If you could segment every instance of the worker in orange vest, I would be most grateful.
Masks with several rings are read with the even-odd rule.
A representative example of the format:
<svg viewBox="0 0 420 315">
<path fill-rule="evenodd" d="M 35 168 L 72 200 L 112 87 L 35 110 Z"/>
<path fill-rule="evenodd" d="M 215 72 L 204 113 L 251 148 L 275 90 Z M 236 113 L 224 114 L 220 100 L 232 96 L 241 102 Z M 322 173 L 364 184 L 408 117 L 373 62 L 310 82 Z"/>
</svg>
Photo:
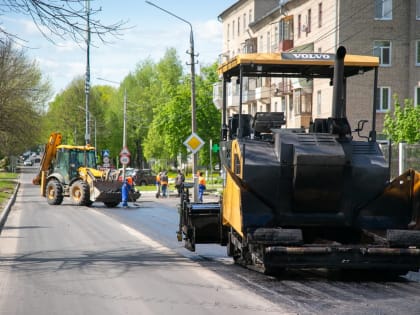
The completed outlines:
<svg viewBox="0 0 420 315">
<path fill-rule="evenodd" d="M 203 202 L 203 196 L 204 192 L 206 189 L 206 181 L 203 175 L 203 172 L 199 172 L 198 187 L 198 198 L 200 202 Z"/>
<path fill-rule="evenodd" d="M 129 176 L 125 179 L 127 179 L 127 182 L 133 190 L 134 187 L 134 185 L 133 178 L 130 176 Z"/>
<path fill-rule="evenodd" d="M 166 171 L 165 171 L 161 173 L 160 180 L 162 191 L 162 197 L 167 198 L 168 196 L 168 190 L 167 192 L 168 186 L 168 176 Z"/>
<path fill-rule="evenodd" d="M 156 194 L 156 198 L 159 198 L 160 196 L 161 180 L 160 175 L 161 177 L 161 172 L 159 172 L 156 176 L 156 186 L 157 190 Z"/>
</svg>

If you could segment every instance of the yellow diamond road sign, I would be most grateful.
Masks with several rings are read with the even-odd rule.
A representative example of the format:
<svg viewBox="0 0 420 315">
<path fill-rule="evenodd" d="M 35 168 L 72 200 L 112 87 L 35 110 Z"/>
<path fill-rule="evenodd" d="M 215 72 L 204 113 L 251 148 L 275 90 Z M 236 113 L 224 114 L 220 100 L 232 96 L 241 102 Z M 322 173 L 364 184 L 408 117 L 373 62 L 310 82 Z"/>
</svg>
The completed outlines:
<svg viewBox="0 0 420 315">
<path fill-rule="evenodd" d="M 197 134 L 193 133 L 182 143 L 187 147 L 188 151 L 189 149 L 192 153 L 196 153 L 204 144 L 204 142 Z"/>
</svg>

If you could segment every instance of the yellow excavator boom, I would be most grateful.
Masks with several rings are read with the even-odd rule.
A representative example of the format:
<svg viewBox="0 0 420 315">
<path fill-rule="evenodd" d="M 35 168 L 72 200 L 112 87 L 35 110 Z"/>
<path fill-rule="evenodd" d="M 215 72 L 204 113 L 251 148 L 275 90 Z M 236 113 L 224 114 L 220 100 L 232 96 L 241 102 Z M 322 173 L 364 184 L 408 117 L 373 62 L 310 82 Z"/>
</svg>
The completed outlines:
<svg viewBox="0 0 420 315">
<path fill-rule="evenodd" d="M 55 157 L 57 149 L 57 146 L 61 144 L 62 137 L 61 133 L 53 132 L 50 136 L 48 141 L 45 146 L 43 156 L 41 160 L 39 170 L 37 175 L 32 180 L 33 184 L 37 185 L 41 185 L 43 181 L 41 180 L 43 172 L 47 172 L 52 162 L 52 161 Z M 42 191 L 44 191 L 44 188 L 43 190 L 41 186 Z"/>
</svg>

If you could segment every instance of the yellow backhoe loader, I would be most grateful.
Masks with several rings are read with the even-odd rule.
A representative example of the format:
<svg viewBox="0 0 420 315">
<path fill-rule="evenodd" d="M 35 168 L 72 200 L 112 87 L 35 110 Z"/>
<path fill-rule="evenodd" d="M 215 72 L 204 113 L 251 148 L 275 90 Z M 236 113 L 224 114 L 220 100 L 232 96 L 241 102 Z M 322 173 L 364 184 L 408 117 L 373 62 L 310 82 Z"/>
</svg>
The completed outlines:
<svg viewBox="0 0 420 315">
<path fill-rule="evenodd" d="M 45 147 L 44 153 L 37 176 L 33 180 L 33 184 L 41 186 L 41 195 L 47 198 L 47 202 L 51 205 L 60 205 L 63 201 L 64 197 L 70 197 L 74 205 L 89 206 L 94 202 L 102 202 L 108 207 L 116 207 L 121 201 L 121 192 L 122 182 L 109 171 L 102 171 L 97 169 L 95 153 L 95 148 L 89 145 L 83 146 L 65 145 L 61 143 L 62 137 L 60 133 L 52 133 Z M 129 195 L 129 201 L 135 201 L 140 197 L 140 193 L 133 189 Z"/>
</svg>

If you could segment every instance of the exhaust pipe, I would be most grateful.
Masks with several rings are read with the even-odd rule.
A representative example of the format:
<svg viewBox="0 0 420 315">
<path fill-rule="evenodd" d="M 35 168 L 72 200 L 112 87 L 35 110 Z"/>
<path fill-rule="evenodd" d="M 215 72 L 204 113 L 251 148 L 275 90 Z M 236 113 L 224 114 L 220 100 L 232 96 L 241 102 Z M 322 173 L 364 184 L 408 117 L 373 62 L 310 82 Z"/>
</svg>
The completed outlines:
<svg viewBox="0 0 420 315">
<path fill-rule="evenodd" d="M 351 128 L 348 122 L 346 115 L 346 86 L 344 72 L 344 60 L 346 53 L 346 47 L 340 46 L 337 50 L 335 61 L 333 79 L 333 92 L 332 117 L 328 118 L 328 128 L 330 133 L 338 135 L 340 139 L 348 139 L 348 137 L 351 137 Z"/>
<path fill-rule="evenodd" d="M 346 112 L 344 80 L 344 60 L 346 53 L 345 47 L 341 46 L 337 50 L 335 61 L 334 69 L 333 86 L 333 99 L 332 118 L 335 119 L 346 118 Z"/>
</svg>

